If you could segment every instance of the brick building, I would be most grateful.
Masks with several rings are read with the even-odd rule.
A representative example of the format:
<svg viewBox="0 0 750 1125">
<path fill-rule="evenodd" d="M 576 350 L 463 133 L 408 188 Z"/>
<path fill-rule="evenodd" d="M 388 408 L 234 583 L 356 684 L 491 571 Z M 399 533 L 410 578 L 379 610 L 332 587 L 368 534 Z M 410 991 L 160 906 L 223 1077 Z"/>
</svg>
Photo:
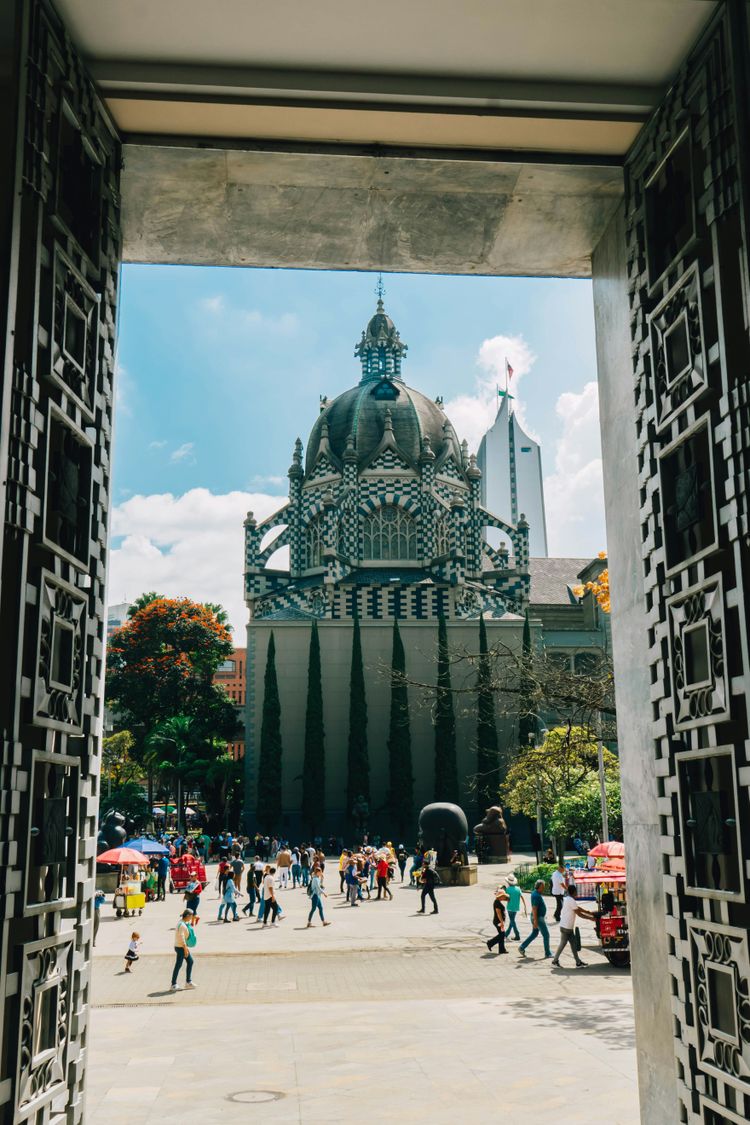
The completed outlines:
<svg viewBox="0 0 750 1125">
<path fill-rule="evenodd" d="M 231 657 L 224 661 L 215 674 L 213 682 L 224 689 L 234 705 L 237 713 L 238 720 L 244 728 L 245 719 L 246 677 L 246 648 L 235 648 Z M 228 744 L 228 750 L 235 759 L 244 757 L 245 744 L 244 738 Z"/>
</svg>

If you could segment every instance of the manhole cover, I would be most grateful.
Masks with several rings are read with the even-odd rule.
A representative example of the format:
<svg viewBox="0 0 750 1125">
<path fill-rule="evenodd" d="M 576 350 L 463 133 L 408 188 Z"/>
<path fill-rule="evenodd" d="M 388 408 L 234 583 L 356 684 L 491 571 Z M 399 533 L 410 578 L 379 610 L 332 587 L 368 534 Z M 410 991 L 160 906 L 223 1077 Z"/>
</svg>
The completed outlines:
<svg viewBox="0 0 750 1125">
<path fill-rule="evenodd" d="M 226 1100 L 234 1103 L 249 1104 L 254 1104 L 274 1101 L 283 1099 L 285 1096 L 284 1092 L 268 1090 L 248 1090 L 237 1092 L 227 1096 Z"/>
</svg>

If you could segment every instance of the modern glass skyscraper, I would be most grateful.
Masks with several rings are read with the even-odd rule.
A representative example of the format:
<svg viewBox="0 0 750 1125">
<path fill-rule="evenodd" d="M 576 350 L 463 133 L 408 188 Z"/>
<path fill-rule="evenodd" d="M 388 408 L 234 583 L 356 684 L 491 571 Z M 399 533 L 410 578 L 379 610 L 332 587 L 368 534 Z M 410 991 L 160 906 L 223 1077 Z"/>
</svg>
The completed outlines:
<svg viewBox="0 0 750 1125">
<path fill-rule="evenodd" d="M 483 505 L 509 523 L 516 525 L 523 514 L 529 525 L 530 557 L 548 557 L 548 550 L 541 457 L 541 446 L 524 431 L 511 407 L 511 396 L 501 392 L 500 404 L 495 421 L 482 439 L 477 456 L 478 466 L 481 470 L 481 500 Z M 492 528 L 486 528 L 486 535 L 492 547 L 502 546 L 502 533 Z"/>
</svg>

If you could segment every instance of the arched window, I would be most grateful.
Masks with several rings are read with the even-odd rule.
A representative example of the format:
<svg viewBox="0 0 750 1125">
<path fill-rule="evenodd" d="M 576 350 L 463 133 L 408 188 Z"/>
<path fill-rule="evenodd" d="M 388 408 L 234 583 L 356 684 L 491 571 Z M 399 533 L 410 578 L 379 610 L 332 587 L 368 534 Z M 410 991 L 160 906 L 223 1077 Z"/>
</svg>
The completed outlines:
<svg viewBox="0 0 750 1125">
<path fill-rule="evenodd" d="M 305 536 L 305 550 L 304 569 L 316 568 L 322 565 L 323 530 L 322 521 L 322 517 L 317 515 L 307 526 Z"/>
<path fill-rule="evenodd" d="M 450 547 L 450 539 L 448 521 L 447 517 L 437 519 L 435 526 L 435 556 L 439 557 L 447 554 Z"/>
<path fill-rule="evenodd" d="M 381 561 L 415 560 L 417 556 L 417 532 L 415 520 L 407 512 L 393 504 L 384 506 L 363 520 L 363 559 Z"/>
</svg>

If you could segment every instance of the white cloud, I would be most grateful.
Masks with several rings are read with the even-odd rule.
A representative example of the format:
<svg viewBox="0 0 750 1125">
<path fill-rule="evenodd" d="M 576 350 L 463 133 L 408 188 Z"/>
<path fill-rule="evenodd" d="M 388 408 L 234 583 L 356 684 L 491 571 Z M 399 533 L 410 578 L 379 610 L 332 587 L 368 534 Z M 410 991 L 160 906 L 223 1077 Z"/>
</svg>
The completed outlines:
<svg viewBox="0 0 750 1125">
<path fill-rule="evenodd" d="M 562 423 L 562 435 L 556 443 L 554 473 L 544 478 L 549 554 L 576 557 L 593 556 L 606 547 L 598 393 L 597 383 L 592 381 L 585 384 L 580 393 L 566 392 L 557 399 L 556 412 Z"/>
<path fill-rule="evenodd" d="M 149 443 L 149 449 L 157 450 L 163 448 L 167 445 L 167 440 L 154 440 Z"/>
<path fill-rule="evenodd" d="M 278 475 L 269 475 L 255 474 L 248 482 L 248 487 L 252 488 L 264 485 L 279 487 L 285 487 L 287 484 L 287 477 Z"/>
<path fill-rule="evenodd" d="M 445 411 L 453 424 L 460 440 L 466 439 L 471 452 L 476 451 L 484 434 L 494 421 L 498 407 L 498 389 L 505 389 L 505 366 L 506 358 L 514 372 L 508 388 L 514 397 L 514 407 L 522 424 L 530 436 L 535 436 L 525 420 L 523 403 L 518 397 L 519 386 L 524 376 L 531 370 L 536 358 L 522 336 L 499 335 L 484 340 L 479 349 L 476 362 L 479 372 L 476 377 L 474 394 L 460 395 L 445 404 Z"/>
<path fill-rule="evenodd" d="M 116 412 L 122 416 L 132 416 L 133 412 L 132 401 L 134 393 L 134 385 L 127 370 L 118 360 L 115 366 L 114 384 Z"/>
<path fill-rule="evenodd" d="M 178 496 L 170 493 L 134 496 L 112 510 L 112 535 L 122 540 L 110 555 L 109 602 L 131 601 L 144 591 L 155 590 L 172 597 L 184 595 L 201 602 L 218 602 L 225 607 L 234 630 L 235 641 L 240 647 L 245 643 L 244 626 L 247 619 L 243 590 L 244 536 L 243 523 L 249 510 L 259 522 L 284 504 L 286 497 L 238 491 L 218 495 L 199 487 Z"/>
<path fill-rule="evenodd" d="M 195 459 L 193 456 L 194 443 L 190 442 L 186 442 L 181 445 L 170 453 L 170 460 L 173 462 L 180 462 L 190 459 L 191 463 L 195 463 Z"/>
<path fill-rule="evenodd" d="M 199 308 L 209 315 L 216 326 L 220 324 L 223 329 L 230 327 L 235 330 L 246 328 L 254 332 L 261 329 L 265 332 L 283 336 L 294 335 L 299 327 L 299 320 L 295 313 L 288 312 L 275 316 L 267 314 L 257 309 L 248 309 L 228 305 L 222 295 L 203 297 L 198 303 Z"/>
</svg>

